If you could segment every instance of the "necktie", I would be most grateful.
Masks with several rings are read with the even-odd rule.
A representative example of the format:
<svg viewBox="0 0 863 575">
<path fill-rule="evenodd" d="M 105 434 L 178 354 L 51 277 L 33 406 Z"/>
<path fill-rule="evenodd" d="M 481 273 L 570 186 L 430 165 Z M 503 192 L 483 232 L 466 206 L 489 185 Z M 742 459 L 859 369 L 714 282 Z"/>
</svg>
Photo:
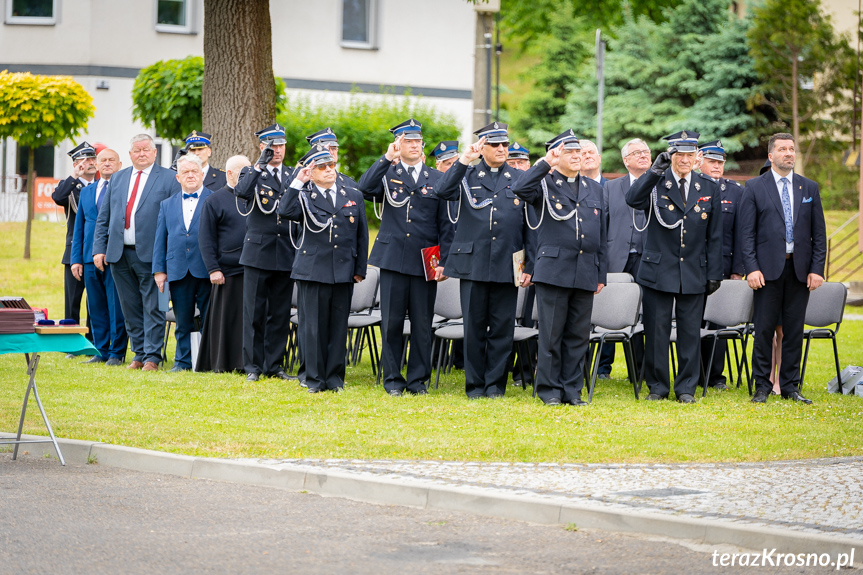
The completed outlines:
<svg viewBox="0 0 863 575">
<path fill-rule="evenodd" d="M 336 207 L 336 197 L 335 190 L 331 189 L 327 189 L 327 195 L 334 208 Z"/>
<path fill-rule="evenodd" d="M 98 196 L 96 201 L 97 213 L 100 209 L 105 196 L 106 190 L 107 192 L 108 181 L 104 181 L 101 191 Z"/>
<path fill-rule="evenodd" d="M 198 194 L 196 191 L 195 193 L 187 194 L 184 193 L 183 195 L 183 199 L 196 199 L 198 198 Z"/>
<path fill-rule="evenodd" d="M 409 167 L 408 168 L 408 173 L 414 181 L 415 183 L 417 178 L 415 177 L 416 169 L 415 167 L 411 166 Z"/>
<path fill-rule="evenodd" d="M 279 176 L 280 169 L 278 168 L 274 168 L 272 174 L 276 181 L 277 185 L 281 185 L 280 179 Z"/>
<path fill-rule="evenodd" d="M 137 194 L 139 184 L 142 172 L 140 169 L 137 173 L 136 179 L 133 187 L 131 195 L 127 203 L 125 217 L 125 229 L 129 229 L 131 224 L 132 218 L 132 214 Z"/>
<path fill-rule="evenodd" d="M 684 206 L 686 203 L 687 198 L 686 187 L 686 179 L 682 177 L 679 181 L 679 188 L 681 196 L 683 200 Z"/>
<path fill-rule="evenodd" d="M 782 185 L 781 198 L 783 208 L 785 225 L 785 239 L 786 243 L 793 243 L 793 222 L 790 197 L 788 189 L 788 182 L 787 178 L 781 178 Z"/>
</svg>

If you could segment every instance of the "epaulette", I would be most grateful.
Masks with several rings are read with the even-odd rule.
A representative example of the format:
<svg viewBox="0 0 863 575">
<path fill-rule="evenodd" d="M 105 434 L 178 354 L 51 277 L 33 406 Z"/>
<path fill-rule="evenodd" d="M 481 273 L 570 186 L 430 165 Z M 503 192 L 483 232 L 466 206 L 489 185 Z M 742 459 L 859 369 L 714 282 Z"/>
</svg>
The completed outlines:
<svg viewBox="0 0 863 575">
<path fill-rule="evenodd" d="M 714 183 L 718 183 L 718 180 L 708 175 L 701 172 L 694 172 L 703 178 Z"/>
</svg>

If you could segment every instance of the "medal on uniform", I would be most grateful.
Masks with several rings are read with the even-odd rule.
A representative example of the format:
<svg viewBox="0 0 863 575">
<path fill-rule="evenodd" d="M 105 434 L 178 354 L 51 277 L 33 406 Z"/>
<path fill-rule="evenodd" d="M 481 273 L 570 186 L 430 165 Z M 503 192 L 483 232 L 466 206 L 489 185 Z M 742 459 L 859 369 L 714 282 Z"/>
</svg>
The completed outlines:
<svg viewBox="0 0 863 575">
<path fill-rule="evenodd" d="M 520 200 L 517 198 L 514 199 L 514 203 L 517 207 L 520 203 Z"/>
<path fill-rule="evenodd" d="M 271 189 L 268 194 L 271 198 L 273 196 L 273 192 Z"/>
<path fill-rule="evenodd" d="M 702 219 L 705 220 L 708 218 L 708 215 L 705 211 L 701 216 Z"/>
<path fill-rule="evenodd" d="M 424 186 L 421 190 L 421 192 L 423 195 L 427 195 L 428 193 L 427 189 Z"/>
<path fill-rule="evenodd" d="M 699 211 L 700 213 L 701 209 L 697 204 L 693 209 L 697 214 Z"/>
<path fill-rule="evenodd" d="M 392 197 L 394 200 L 397 199 L 397 194 L 394 190 L 392 193 Z"/>
<path fill-rule="evenodd" d="M 669 211 L 673 211 L 674 210 L 674 206 L 673 204 L 668 206 Z"/>
<path fill-rule="evenodd" d="M 594 213 L 595 215 L 599 215 L 598 209 L 594 209 Z"/>
<path fill-rule="evenodd" d="M 484 171 L 480 171 L 478 174 L 478 178 L 483 178 L 485 176 L 485 172 Z"/>
<path fill-rule="evenodd" d="M 267 204 L 268 202 L 268 198 L 263 198 L 262 202 L 263 204 Z"/>
<path fill-rule="evenodd" d="M 561 203 L 557 203 L 556 202 L 555 207 L 557 210 L 561 210 L 562 209 L 562 205 Z"/>
<path fill-rule="evenodd" d="M 700 191 L 701 187 L 699 183 L 695 181 L 694 186 L 696 190 L 696 191 Z"/>
<path fill-rule="evenodd" d="M 349 222 L 354 224 L 355 220 L 354 216 L 350 216 L 349 218 Z"/>
<path fill-rule="evenodd" d="M 665 186 L 667 189 L 671 189 L 672 185 L 672 182 L 669 180 L 667 180 Z"/>
</svg>

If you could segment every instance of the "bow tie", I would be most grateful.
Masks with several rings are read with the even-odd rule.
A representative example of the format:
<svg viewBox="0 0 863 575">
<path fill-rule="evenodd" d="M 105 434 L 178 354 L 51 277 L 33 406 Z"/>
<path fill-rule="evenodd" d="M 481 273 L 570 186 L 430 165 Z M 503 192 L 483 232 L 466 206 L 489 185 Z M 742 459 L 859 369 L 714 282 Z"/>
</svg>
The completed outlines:
<svg viewBox="0 0 863 575">
<path fill-rule="evenodd" d="M 198 194 L 196 191 L 195 193 L 189 194 L 183 194 L 183 199 L 196 199 L 198 198 Z"/>
</svg>

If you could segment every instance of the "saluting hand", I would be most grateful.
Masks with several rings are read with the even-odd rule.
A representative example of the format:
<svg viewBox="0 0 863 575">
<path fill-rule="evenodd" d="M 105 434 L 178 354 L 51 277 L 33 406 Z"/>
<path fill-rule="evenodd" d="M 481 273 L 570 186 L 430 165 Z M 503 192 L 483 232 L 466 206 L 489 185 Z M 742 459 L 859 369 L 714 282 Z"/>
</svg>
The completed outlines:
<svg viewBox="0 0 863 575">
<path fill-rule="evenodd" d="M 563 149 L 562 145 L 551 149 L 547 153 L 544 159 L 549 165 L 549 166 L 554 167 L 558 165 L 560 161 L 560 156 Z"/>
<path fill-rule="evenodd" d="M 274 156 L 274 151 L 269 143 L 268 143 L 262 151 L 260 156 L 256 163 L 256 167 L 259 168 L 259 171 L 265 169 Z"/>
<path fill-rule="evenodd" d="M 400 157 L 400 148 L 404 135 L 400 135 L 393 142 L 389 144 L 387 151 L 385 155 L 386 159 L 391 162 Z"/>
<path fill-rule="evenodd" d="M 311 178 L 313 167 L 310 165 L 300 169 L 297 173 L 295 178 L 299 180 L 304 184 L 308 182 Z"/>
<path fill-rule="evenodd" d="M 482 148 L 486 142 L 486 137 L 482 137 L 480 140 L 470 145 L 463 153 L 458 161 L 464 165 L 470 165 L 470 163 L 481 156 Z"/>
<path fill-rule="evenodd" d="M 677 152 L 677 149 L 673 147 L 669 147 L 665 152 L 658 154 L 650 170 L 650 171 L 656 175 L 662 176 L 671 165 L 671 158 L 673 154 Z"/>
</svg>

